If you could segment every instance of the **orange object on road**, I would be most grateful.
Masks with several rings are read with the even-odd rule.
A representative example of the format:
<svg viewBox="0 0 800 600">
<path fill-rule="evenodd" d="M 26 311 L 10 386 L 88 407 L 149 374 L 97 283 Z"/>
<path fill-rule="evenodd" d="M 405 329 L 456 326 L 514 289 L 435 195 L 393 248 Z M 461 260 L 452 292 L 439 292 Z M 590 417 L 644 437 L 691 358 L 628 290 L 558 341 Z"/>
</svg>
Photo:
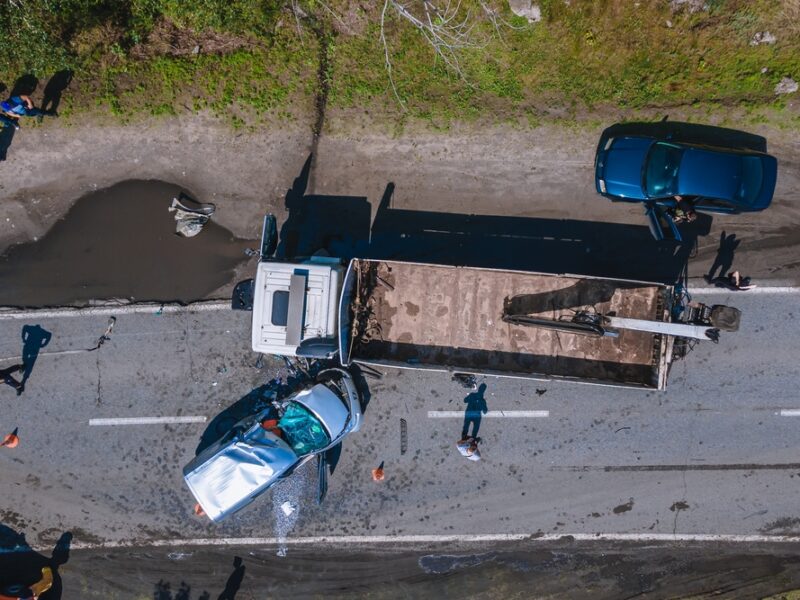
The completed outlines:
<svg viewBox="0 0 800 600">
<path fill-rule="evenodd" d="M 198 516 L 205 516 L 206 514 L 202 507 L 199 503 L 196 503 L 194 507 L 194 514 Z"/>
<path fill-rule="evenodd" d="M 5 437 L 2 443 L 0 443 L 0 447 L 15 448 L 19 443 L 19 438 L 17 434 L 19 428 L 15 428 L 13 432 L 5 436 Z"/>
<path fill-rule="evenodd" d="M 372 477 L 374 481 L 378 482 L 384 480 L 384 462 L 380 462 L 382 463 L 376 468 L 372 469 Z"/>
</svg>

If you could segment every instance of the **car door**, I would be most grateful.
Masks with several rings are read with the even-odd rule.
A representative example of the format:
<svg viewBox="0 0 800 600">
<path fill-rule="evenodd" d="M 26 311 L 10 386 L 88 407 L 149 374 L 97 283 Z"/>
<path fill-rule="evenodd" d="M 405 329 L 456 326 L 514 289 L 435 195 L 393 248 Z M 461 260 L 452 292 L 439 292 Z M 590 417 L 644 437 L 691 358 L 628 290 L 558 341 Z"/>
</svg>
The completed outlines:
<svg viewBox="0 0 800 600">
<path fill-rule="evenodd" d="M 645 214 L 648 220 L 648 225 L 651 233 L 657 242 L 665 239 L 669 239 L 681 242 L 682 237 L 676 223 L 660 204 L 655 202 L 648 202 L 644 204 Z"/>
<path fill-rule="evenodd" d="M 724 214 L 735 214 L 740 212 L 740 208 L 733 204 L 727 201 L 711 198 L 700 197 L 695 203 L 695 209 L 700 211 Z"/>
</svg>

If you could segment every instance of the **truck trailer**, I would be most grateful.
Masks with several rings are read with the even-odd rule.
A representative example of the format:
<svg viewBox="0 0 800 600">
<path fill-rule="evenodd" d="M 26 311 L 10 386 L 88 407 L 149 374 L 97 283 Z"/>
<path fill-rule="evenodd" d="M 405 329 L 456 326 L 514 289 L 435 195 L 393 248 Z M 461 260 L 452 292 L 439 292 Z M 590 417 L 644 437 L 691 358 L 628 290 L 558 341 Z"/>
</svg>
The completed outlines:
<svg viewBox="0 0 800 600">
<path fill-rule="evenodd" d="M 265 241 L 255 279 L 238 284 L 234 304 L 252 310 L 252 349 L 258 353 L 336 360 L 345 367 L 351 364 L 552 380 L 559 380 L 663 390 L 672 360 L 688 340 L 717 340 L 720 330 L 736 331 L 740 313 L 733 308 L 690 303 L 678 285 L 585 276 L 441 265 L 357 257 L 348 262 L 322 255 L 291 263 L 270 258 Z"/>
</svg>

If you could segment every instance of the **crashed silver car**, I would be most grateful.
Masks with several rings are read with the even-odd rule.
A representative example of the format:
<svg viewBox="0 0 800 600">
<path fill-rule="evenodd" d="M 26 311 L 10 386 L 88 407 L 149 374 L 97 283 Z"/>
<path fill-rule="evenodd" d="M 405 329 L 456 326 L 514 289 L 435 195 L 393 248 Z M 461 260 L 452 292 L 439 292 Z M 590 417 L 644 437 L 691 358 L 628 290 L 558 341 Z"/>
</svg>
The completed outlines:
<svg viewBox="0 0 800 600">
<path fill-rule="evenodd" d="M 351 375 L 345 370 L 336 368 L 323 371 L 317 378 L 318 383 L 312 383 L 281 401 L 274 400 L 269 408 L 241 421 L 219 440 L 198 454 L 183 470 L 184 479 L 206 515 L 213 521 L 217 522 L 245 507 L 261 494 L 312 458 L 317 457 L 320 489 L 318 500 L 322 501 L 327 487 L 327 473 L 326 452 L 340 443 L 345 436 L 359 429 L 362 415 L 359 394 Z"/>
</svg>

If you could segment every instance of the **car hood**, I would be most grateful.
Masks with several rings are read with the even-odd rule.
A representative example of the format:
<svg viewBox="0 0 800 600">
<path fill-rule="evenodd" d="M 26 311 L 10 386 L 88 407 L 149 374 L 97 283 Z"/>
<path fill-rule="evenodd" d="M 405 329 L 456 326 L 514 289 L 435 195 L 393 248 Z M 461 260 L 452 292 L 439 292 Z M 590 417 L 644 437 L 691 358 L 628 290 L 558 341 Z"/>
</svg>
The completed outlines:
<svg viewBox="0 0 800 600">
<path fill-rule="evenodd" d="M 213 445 L 201 453 L 184 468 L 184 479 L 205 512 L 212 521 L 218 521 L 249 504 L 253 497 L 269 487 L 298 462 L 299 458 L 286 442 L 256 423 L 243 434 Z"/>
<path fill-rule="evenodd" d="M 624 137 L 615 140 L 607 151 L 601 152 L 598 161 L 598 176 L 605 181 L 607 194 L 620 197 L 642 200 L 646 199 L 642 187 L 642 169 L 646 155 L 653 141 L 647 138 Z"/>
</svg>

